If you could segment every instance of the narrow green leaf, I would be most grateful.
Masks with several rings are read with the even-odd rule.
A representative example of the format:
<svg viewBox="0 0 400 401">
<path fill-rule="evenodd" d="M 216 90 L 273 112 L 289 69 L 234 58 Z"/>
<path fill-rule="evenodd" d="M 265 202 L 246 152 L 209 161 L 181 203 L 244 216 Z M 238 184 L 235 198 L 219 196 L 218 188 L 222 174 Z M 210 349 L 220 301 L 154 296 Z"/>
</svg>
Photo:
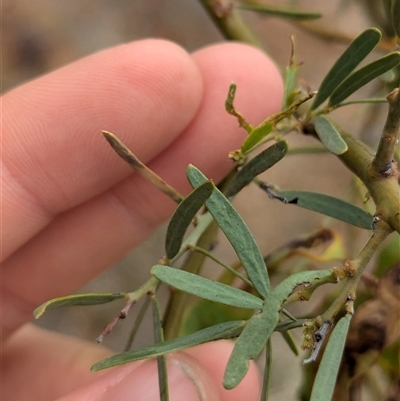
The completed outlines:
<svg viewBox="0 0 400 401">
<path fill-rule="evenodd" d="M 296 82 L 297 74 L 299 69 L 299 65 L 293 65 L 286 68 L 285 76 L 284 97 L 283 96 L 282 110 L 284 110 L 288 108 L 292 102 L 296 92 L 293 91 L 294 86 Z"/>
<path fill-rule="evenodd" d="M 330 269 L 326 269 L 322 270 L 318 270 L 302 271 L 294 274 L 288 277 L 276 286 L 274 290 L 271 293 L 269 299 L 273 300 L 273 305 L 279 305 L 278 311 L 281 309 L 286 300 L 293 292 L 295 288 L 299 286 L 304 284 L 308 284 L 312 283 L 316 281 L 325 280 L 332 278 L 332 282 L 336 282 L 336 278 L 332 275 L 333 271 Z"/>
<path fill-rule="evenodd" d="M 207 342 L 225 338 L 229 338 L 236 337 L 242 330 L 245 324 L 245 321 L 232 321 L 230 322 L 222 323 L 196 332 L 190 335 L 169 340 L 149 346 L 115 355 L 98 362 L 92 366 L 91 370 L 96 371 L 131 362 L 159 356 L 175 351 L 177 351 Z"/>
<path fill-rule="evenodd" d="M 290 63 L 286 68 L 285 72 L 284 87 L 284 93 L 282 106 L 282 110 L 286 110 L 290 105 L 293 101 L 293 92 L 295 85 L 299 68 L 299 64 L 295 63 L 294 58 L 294 40 L 293 36 L 291 37 L 292 43 L 292 53 Z"/>
<path fill-rule="evenodd" d="M 274 126 L 275 125 L 271 122 L 267 122 L 269 123 L 262 124 L 254 128 L 249 134 L 246 138 L 241 147 L 241 150 L 244 155 L 269 134 L 272 130 Z"/>
<path fill-rule="evenodd" d="M 299 11 L 291 9 L 283 9 L 269 6 L 265 5 L 260 5 L 243 3 L 238 7 L 240 8 L 251 11 L 263 14 L 275 16 L 285 18 L 299 20 L 312 20 L 316 19 L 321 18 L 322 14 L 320 13 Z"/>
<path fill-rule="evenodd" d="M 299 355 L 299 351 L 296 343 L 292 335 L 289 331 L 282 331 L 281 334 L 284 340 L 287 344 L 292 352 L 293 352 L 295 356 L 297 356 Z"/>
<path fill-rule="evenodd" d="M 315 129 L 322 143 L 328 151 L 336 155 L 342 154 L 346 152 L 348 148 L 346 142 L 344 141 L 335 127 L 326 117 L 319 115 L 315 120 Z"/>
<path fill-rule="evenodd" d="M 373 225 L 374 217 L 362 209 L 342 200 L 324 194 L 305 191 L 280 191 L 279 194 L 284 197 L 286 202 L 291 204 L 295 204 L 300 207 L 318 212 L 364 229 L 373 230 Z"/>
<path fill-rule="evenodd" d="M 33 313 L 35 320 L 39 318 L 44 314 L 47 309 L 52 309 L 70 306 L 80 306 L 101 304 L 110 302 L 117 299 L 124 298 L 126 295 L 126 293 L 89 293 L 85 294 L 76 294 L 63 297 L 55 298 L 44 303 L 35 309 Z"/>
<path fill-rule="evenodd" d="M 161 281 L 178 289 L 202 298 L 232 306 L 250 309 L 261 309 L 263 302 L 260 298 L 246 292 L 222 283 L 216 282 L 188 272 L 174 268 L 162 265 L 156 265 L 151 268 L 151 273 Z"/>
<path fill-rule="evenodd" d="M 265 305 L 261 313 L 253 316 L 247 323 L 237 341 L 228 361 L 224 377 L 223 386 L 227 389 L 233 389 L 240 383 L 246 374 L 249 368 L 249 360 L 254 359 L 260 354 L 279 321 L 279 306 L 266 300 Z"/>
<path fill-rule="evenodd" d="M 330 337 L 320 363 L 316 377 L 313 386 L 310 401 L 330 401 L 332 397 L 340 364 L 348 330 L 352 316 L 348 314 L 339 320 Z"/>
<path fill-rule="evenodd" d="M 214 189 L 214 185 L 211 181 L 207 181 L 195 189 L 186 197 L 180 202 L 173 215 L 168 225 L 165 244 L 167 258 L 172 259 L 178 253 L 182 244 L 183 238 L 188 228 L 196 214 L 204 204 L 205 202 L 210 196 Z"/>
<path fill-rule="evenodd" d="M 255 288 L 264 299 L 267 295 L 270 287 L 267 269 L 266 270 L 262 255 L 250 231 L 243 220 L 225 196 L 216 188 L 211 196 L 206 202 L 206 206 L 232 245 Z M 208 179 L 195 167 L 190 164 L 186 172 L 192 187 L 196 187 Z"/>
<path fill-rule="evenodd" d="M 321 280 L 330 277 L 334 280 L 331 270 L 319 270 L 317 271 L 306 271 L 297 273 L 289 277 L 283 281 L 269 294 L 264 303 L 261 313 L 253 316 L 247 323 L 235 345 L 234 349 L 229 359 L 225 372 L 223 386 L 229 390 L 237 386 L 247 373 L 249 366 L 249 360 L 254 359 L 259 355 L 274 330 L 279 322 L 279 313 L 284 302 L 297 286 L 303 284 L 312 282 L 316 280 Z"/>
<path fill-rule="evenodd" d="M 158 375 L 159 389 L 160 397 L 160 401 L 169 401 L 168 379 L 167 370 L 167 365 L 165 355 L 161 355 L 157 357 Z M 154 293 L 151 297 L 153 313 L 153 318 L 154 338 L 156 343 L 164 342 L 164 335 L 162 325 L 162 319 L 161 312 L 158 300 Z"/>
<path fill-rule="evenodd" d="M 393 52 L 380 58 L 356 71 L 347 77 L 334 91 L 329 100 L 328 106 L 331 107 L 340 103 L 352 94 L 357 90 L 376 78 L 400 64 L 400 52 Z"/>
<path fill-rule="evenodd" d="M 369 28 L 353 40 L 344 52 L 339 58 L 325 77 L 320 86 L 317 94 L 311 107 L 311 111 L 315 109 L 325 101 L 333 92 L 338 86 L 355 68 L 375 47 L 379 42 L 381 38 L 381 34 L 379 30 L 375 28 Z"/>
<path fill-rule="evenodd" d="M 288 146 L 287 141 L 283 140 L 276 143 L 263 151 L 256 156 L 243 166 L 241 170 L 236 174 L 230 183 L 225 195 L 229 197 L 236 195 L 241 189 L 247 185 L 258 175 L 271 167 L 284 157 L 288 150 Z"/>
</svg>

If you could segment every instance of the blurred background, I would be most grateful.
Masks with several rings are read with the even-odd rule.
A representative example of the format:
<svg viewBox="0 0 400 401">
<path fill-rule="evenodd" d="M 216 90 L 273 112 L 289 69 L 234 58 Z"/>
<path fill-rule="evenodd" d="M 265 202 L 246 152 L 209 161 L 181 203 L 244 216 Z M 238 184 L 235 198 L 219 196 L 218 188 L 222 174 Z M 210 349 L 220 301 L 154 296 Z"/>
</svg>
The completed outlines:
<svg viewBox="0 0 400 401">
<path fill-rule="evenodd" d="M 150 37 L 159 37 L 176 42 L 190 52 L 224 39 L 197 0 L 121 0 L 117 1 L 95 0 L 60 0 L 53 2 L 42 0 L 2 0 L 2 92 L 6 92 L 19 84 L 99 50 L 129 41 Z M 362 6 L 369 1 L 331 1 L 305 0 L 301 1 L 270 1 L 269 4 L 282 5 L 295 4 L 300 10 L 321 11 L 325 17 L 308 24 L 295 23 L 275 17 L 262 17 L 250 12 L 244 12 L 245 17 L 259 36 L 269 53 L 283 71 L 289 60 L 291 48 L 289 35 L 295 35 L 297 60 L 303 63 L 299 76 L 305 85 L 315 90 L 328 70 L 346 46 L 346 41 L 372 25 L 369 14 Z M 268 199 L 257 188 L 249 187 L 236 198 L 235 205 L 252 231 L 263 253 L 267 254 L 286 241 L 327 224 L 341 232 L 347 241 L 361 243 L 366 239 L 366 233 L 340 223 L 329 221 L 322 216 Z M 349 196 L 350 173 L 332 156 L 326 155 L 295 155 L 288 157 L 267 172 L 263 178 L 286 189 L 299 189 L 322 192 L 344 199 Z M 107 292 L 132 291 L 148 279 L 148 270 L 164 253 L 163 249 L 165 226 L 162 226 L 152 237 L 78 292 Z M 47 313 L 37 324 L 94 341 L 101 331 L 118 313 L 123 304 L 117 301 L 106 305 L 63 309 Z M 274 369 L 271 399 L 295 400 L 293 389 L 288 389 L 287 380 L 292 384 L 300 381 L 299 374 L 302 359 L 293 355 L 277 334 L 272 337 L 278 347 L 274 354 Z M 334 112 L 334 116 L 349 132 L 362 134 L 364 139 L 373 144 L 378 140 L 385 113 L 379 111 L 368 117 L 360 116 L 360 107 L 348 107 Z M 123 351 L 139 305 L 131 311 L 126 320 L 119 323 L 103 343 L 116 351 Z M 226 240 L 221 236 L 215 254 L 229 264 L 235 261 L 235 256 Z M 134 347 L 138 347 L 152 341 L 152 329 L 150 319 L 145 320 Z M 315 140 L 291 133 L 289 143 L 297 145 L 315 145 Z M 314 29 L 339 32 L 341 40 L 331 40 L 312 33 Z M 373 84 L 364 89 L 367 96 L 376 90 Z M 294 333 L 300 344 L 301 330 Z M 164 306 L 167 295 L 165 291 L 161 302 Z"/>
</svg>

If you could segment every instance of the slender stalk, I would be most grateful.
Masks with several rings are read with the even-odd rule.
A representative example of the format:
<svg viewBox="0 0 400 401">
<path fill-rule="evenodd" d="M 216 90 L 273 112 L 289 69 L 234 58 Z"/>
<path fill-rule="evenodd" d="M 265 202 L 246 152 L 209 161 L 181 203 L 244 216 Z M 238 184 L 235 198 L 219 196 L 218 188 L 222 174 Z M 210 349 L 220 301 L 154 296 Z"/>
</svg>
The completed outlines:
<svg viewBox="0 0 400 401">
<path fill-rule="evenodd" d="M 255 35 L 242 17 L 241 13 L 234 7 L 234 2 L 230 0 L 200 0 L 200 2 L 210 16 L 213 21 L 225 38 L 229 40 L 234 40 L 250 44 L 259 48 L 263 49 L 263 45 L 256 35 Z"/>
<path fill-rule="evenodd" d="M 269 393 L 271 385 L 272 373 L 272 342 L 270 337 L 267 342 L 265 353 L 265 364 L 263 381 L 262 392 L 260 399 L 260 401 L 268 401 L 269 397 Z"/>
<path fill-rule="evenodd" d="M 131 331 L 126 345 L 124 351 L 127 351 L 131 349 L 133 343 L 137 333 L 140 327 L 151 301 L 149 297 L 146 297 L 142 306 L 135 320 L 134 326 L 133 327 Z"/>
<path fill-rule="evenodd" d="M 213 260 L 228 271 L 251 287 L 253 287 L 253 285 L 250 280 L 249 280 L 230 266 L 226 264 L 222 261 L 213 255 L 213 254 L 202 248 L 197 246 L 189 246 L 189 249 L 192 251 L 198 252 L 203 254 L 209 258 Z"/>
<path fill-rule="evenodd" d="M 166 355 L 161 355 L 157 357 L 158 376 L 160 399 L 160 401 L 169 401 L 168 380 Z M 162 324 L 162 318 L 159 303 L 155 293 L 150 295 L 152 305 L 153 313 L 153 319 L 154 335 L 155 343 L 164 342 L 164 336 Z"/>
</svg>

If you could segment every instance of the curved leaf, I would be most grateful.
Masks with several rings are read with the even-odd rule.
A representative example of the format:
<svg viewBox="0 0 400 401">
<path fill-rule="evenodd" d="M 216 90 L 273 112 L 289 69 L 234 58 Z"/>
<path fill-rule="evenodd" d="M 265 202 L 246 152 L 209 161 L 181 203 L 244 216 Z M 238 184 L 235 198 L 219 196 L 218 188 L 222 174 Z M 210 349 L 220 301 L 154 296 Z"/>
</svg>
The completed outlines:
<svg viewBox="0 0 400 401">
<path fill-rule="evenodd" d="M 261 313 L 253 316 L 247 323 L 235 345 L 226 368 L 223 382 L 223 386 L 227 389 L 233 389 L 240 383 L 246 374 L 249 368 L 249 360 L 254 359 L 260 354 L 279 321 L 279 305 L 266 301 Z"/>
<path fill-rule="evenodd" d="M 242 3 L 239 7 L 243 9 L 263 14 L 281 17 L 284 18 L 299 20 L 312 20 L 317 19 L 322 17 L 322 13 L 300 11 L 289 9 L 283 9 L 269 6 L 265 5 L 261 5 L 251 4 Z"/>
<path fill-rule="evenodd" d="M 39 318 L 44 314 L 47 309 L 52 309 L 70 306 L 76 306 L 93 305 L 111 302 L 111 301 L 125 297 L 127 293 L 88 293 L 86 294 L 76 294 L 63 297 L 55 298 L 44 303 L 35 309 L 33 313 L 35 320 Z"/>
<path fill-rule="evenodd" d="M 265 124 L 263 123 L 253 129 L 246 138 L 243 143 L 241 147 L 241 150 L 242 154 L 245 154 L 250 150 L 269 134 L 272 130 L 274 126 L 274 122 L 266 122 Z"/>
<path fill-rule="evenodd" d="M 369 28 L 353 40 L 344 52 L 339 58 L 325 77 L 320 86 L 317 94 L 311 107 L 311 111 L 315 109 L 325 101 L 333 92 L 338 86 L 355 68 L 375 47 L 379 42 L 382 36 L 379 30 L 375 28 Z"/>
<path fill-rule="evenodd" d="M 332 94 L 327 105 L 330 107 L 337 105 L 347 98 L 357 90 L 376 78 L 400 64 L 400 52 L 393 52 L 380 58 L 358 70 L 346 78 L 335 90 Z"/>
<path fill-rule="evenodd" d="M 245 324 L 245 321 L 232 321 L 230 322 L 222 323 L 196 332 L 190 335 L 169 340 L 135 350 L 129 351 L 112 356 L 98 362 L 92 366 L 91 371 L 97 371 L 119 365 L 139 360 L 155 357 L 204 343 L 210 341 L 218 340 L 219 339 L 236 337 L 242 330 Z"/>
<path fill-rule="evenodd" d="M 237 386 L 247 373 L 249 366 L 249 360 L 254 359 L 259 355 L 279 322 L 279 313 L 284 302 L 298 285 L 332 277 L 332 280 L 336 280 L 332 275 L 332 270 L 322 270 L 318 271 L 308 271 L 300 272 L 289 277 L 279 284 L 268 296 L 264 303 L 263 308 L 261 313 L 255 315 L 250 319 L 240 335 L 236 343 L 227 365 L 223 384 L 225 388 L 231 389 Z"/>
<path fill-rule="evenodd" d="M 345 343 L 347 334 L 352 316 L 348 314 L 339 320 L 330 337 L 320 363 L 313 387 L 311 395 L 310 401 L 330 401 L 332 397 Z"/>
<path fill-rule="evenodd" d="M 236 195 L 241 189 L 247 185 L 258 175 L 271 167 L 284 157 L 288 150 L 288 145 L 286 141 L 282 140 L 269 147 L 260 153 L 243 166 L 234 177 L 230 183 L 225 195 L 229 197 Z"/>
<path fill-rule="evenodd" d="M 315 130 L 322 143 L 328 151 L 336 155 L 342 154 L 346 152 L 348 148 L 346 142 L 342 138 L 339 133 L 334 126 L 326 117 L 322 116 L 318 116 L 315 120 Z"/>
<path fill-rule="evenodd" d="M 211 181 L 207 181 L 195 189 L 186 197 L 180 202 L 173 215 L 168 225 L 165 243 L 166 254 L 169 259 L 173 259 L 179 251 L 182 244 L 183 238 L 188 228 L 196 214 L 204 204 L 205 202 L 210 196 L 214 189 L 214 185 Z"/>
<path fill-rule="evenodd" d="M 232 245 L 249 277 L 255 288 L 264 299 L 267 295 L 270 287 L 267 269 L 266 270 L 262 255 L 250 231 L 243 220 L 225 196 L 216 188 L 212 195 L 206 202 L 206 206 Z M 187 176 L 192 186 L 196 187 L 208 179 L 195 167 L 190 164 L 187 170 Z"/>
<path fill-rule="evenodd" d="M 284 197 L 285 203 L 295 204 L 300 207 L 318 212 L 364 229 L 372 230 L 373 228 L 374 217 L 362 209 L 342 200 L 324 194 L 305 191 L 280 191 L 279 194 Z"/>
<path fill-rule="evenodd" d="M 281 334 L 284 340 L 287 344 L 290 349 L 294 354 L 296 356 L 300 355 L 299 354 L 299 351 L 295 340 L 292 335 L 289 331 L 282 331 Z"/>
<path fill-rule="evenodd" d="M 261 309 L 263 302 L 260 298 L 246 292 L 222 283 L 216 282 L 188 272 L 167 266 L 161 265 L 156 265 L 151 268 L 151 273 L 161 281 L 175 288 L 211 301 L 217 302 L 237 307 L 252 309 Z"/>
</svg>

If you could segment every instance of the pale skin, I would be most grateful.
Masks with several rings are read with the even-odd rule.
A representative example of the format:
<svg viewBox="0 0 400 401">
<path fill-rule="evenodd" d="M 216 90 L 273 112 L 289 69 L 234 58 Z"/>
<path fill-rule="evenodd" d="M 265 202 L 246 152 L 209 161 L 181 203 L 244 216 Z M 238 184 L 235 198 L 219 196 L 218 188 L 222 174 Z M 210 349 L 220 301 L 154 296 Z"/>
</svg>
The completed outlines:
<svg viewBox="0 0 400 401">
<path fill-rule="evenodd" d="M 226 154 L 239 146 L 245 135 L 235 119 L 224 111 L 224 101 L 231 80 L 238 85 L 236 106 L 249 122 L 255 124 L 279 109 L 282 96 L 282 81 L 274 64 L 258 50 L 241 44 L 219 44 L 198 51 L 190 55 L 176 45 L 162 40 L 144 40 L 102 51 L 14 89 L 2 97 L 2 220 L 1 224 L 2 296 L 2 399 L 27 400 L 159 400 L 155 361 L 140 362 L 94 374 L 89 371 L 91 364 L 112 353 L 103 346 L 37 328 L 30 323 L 33 309 L 47 299 L 71 293 L 121 258 L 170 216 L 176 205 L 137 175 L 114 153 L 101 135 L 101 129 L 113 132 L 144 162 L 183 194 L 190 190 L 185 178 L 185 167 L 191 162 L 217 183 L 232 166 Z M 257 400 L 260 390 L 260 379 L 255 365 L 251 364 L 248 375 L 236 389 L 227 392 L 221 385 L 224 369 L 233 345 L 228 340 L 204 345 L 170 356 L 170 388 L 172 401 L 187 400 Z"/>
</svg>

